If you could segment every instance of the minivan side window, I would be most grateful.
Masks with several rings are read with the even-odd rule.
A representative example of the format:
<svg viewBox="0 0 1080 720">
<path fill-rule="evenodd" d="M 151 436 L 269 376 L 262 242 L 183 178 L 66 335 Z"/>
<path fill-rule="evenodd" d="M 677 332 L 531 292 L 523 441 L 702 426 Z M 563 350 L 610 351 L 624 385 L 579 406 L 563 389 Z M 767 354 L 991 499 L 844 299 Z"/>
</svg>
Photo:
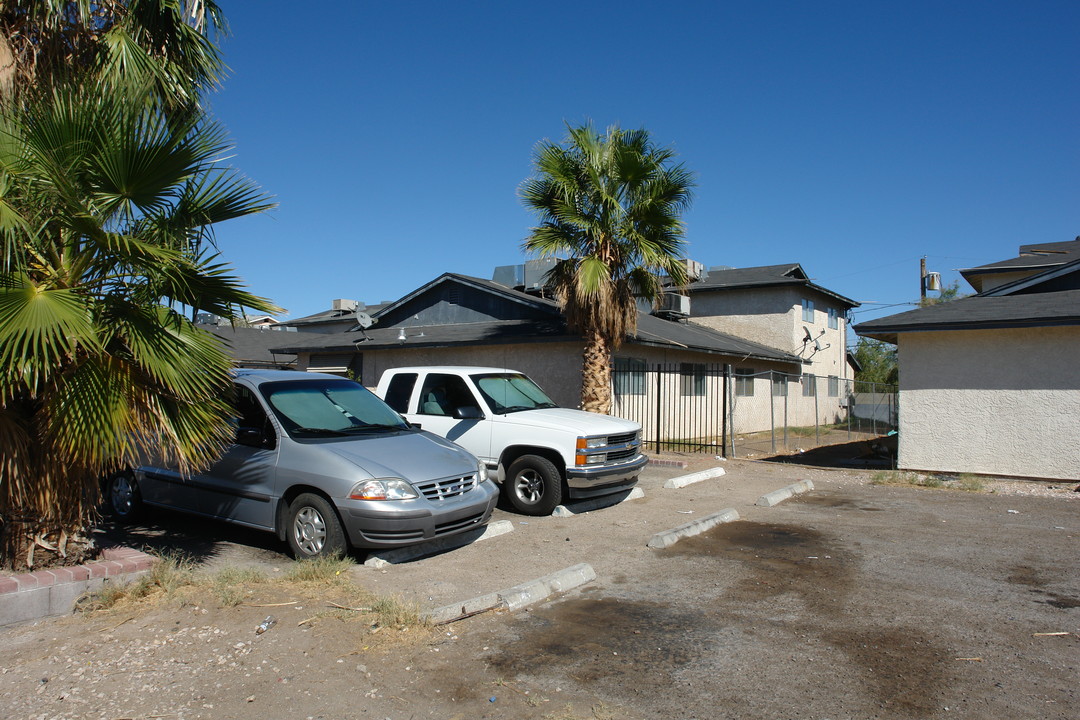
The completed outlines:
<svg viewBox="0 0 1080 720">
<path fill-rule="evenodd" d="M 242 444 L 250 444 L 250 433 L 255 432 L 259 433 L 265 443 L 269 443 L 270 448 L 274 447 L 275 439 L 268 416 L 255 396 L 247 387 L 236 385 L 235 390 L 234 409 L 236 413 L 237 427 L 237 442 Z M 245 432 L 249 433 L 247 441 L 241 443 L 241 439 Z"/>
<path fill-rule="evenodd" d="M 402 373 L 392 377 L 388 386 L 384 400 L 391 408 L 400 413 L 406 413 L 408 410 L 408 403 L 418 375 L 415 373 Z"/>
</svg>

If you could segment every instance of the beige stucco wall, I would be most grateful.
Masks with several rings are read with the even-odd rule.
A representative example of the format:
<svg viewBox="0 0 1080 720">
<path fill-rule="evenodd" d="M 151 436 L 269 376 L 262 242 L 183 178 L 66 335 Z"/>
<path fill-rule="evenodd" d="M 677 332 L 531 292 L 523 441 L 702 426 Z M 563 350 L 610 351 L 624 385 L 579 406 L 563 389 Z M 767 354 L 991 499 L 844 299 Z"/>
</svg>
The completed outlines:
<svg viewBox="0 0 1080 720">
<path fill-rule="evenodd" d="M 1075 480 L 1080 478 L 1080 328 L 1076 327 L 1054 328 L 906 333 L 899 335 L 900 391 L 900 435 L 898 465 L 901 469 L 980 473 Z"/>
<path fill-rule="evenodd" d="M 981 281 L 980 288 L 980 292 L 985 292 L 1005 284 L 1031 276 L 1035 272 L 1031 270 L 1023 270 L 1025 271 L 1004 272 L 980 276 Z"/>
<path fill-rule="evenodd" d="M 847 325 L 842 309 L 829 298 L 815 291 L 786 286 L 749 288 L 745 290 L 702 291 L 691 295 L 691 322 L 809 359 L 810 363 L 802 371 L 826 377 L 831 375 L 843 379 L 852 377 L 846 358 Z M 813 323 L 802 319 L 802 301 L 805 297 L 815 303 Z M 838 309 L 837 328 L 828 328 L 828 307 Z M 824 349 L 815 352 L 813 342 L 805 343 L 805 327 L 810 330 L 813 338 L 819 341 Z"/>
</svg>

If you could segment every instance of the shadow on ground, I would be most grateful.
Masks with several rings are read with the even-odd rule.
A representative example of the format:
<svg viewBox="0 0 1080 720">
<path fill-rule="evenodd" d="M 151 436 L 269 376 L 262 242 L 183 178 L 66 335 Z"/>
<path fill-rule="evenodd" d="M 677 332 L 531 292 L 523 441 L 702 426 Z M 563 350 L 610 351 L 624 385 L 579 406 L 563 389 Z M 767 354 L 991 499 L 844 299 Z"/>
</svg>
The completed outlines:
<svg viewBox="0 0 1080 720">
<path fill-rule="evenodd" d="M 819 467 L 868 469 L 873 470 L 894 470 L 895 458 L 879 448 L 877 440 L 861 440 L 851 442 L 820 446 L 812 449 L 792 454 L 779 454 L 759 459 L 768 462 L 798 464 Z"/>
<path fill-rule="evenodd" d="M 252 562 L 286 562 L 290 560 L 286 545 L 273 534 L 209 519 L 192 517 L 184 514 L 155 509 L 146 511 L 136 522 L 128 524 L 119 522 L 110 516 L 104 516 L 95 530 L 95 539 L 100 546 L 122 546 L 134 548 L 157 555 L 175 555 L 202 565 L 235 559 L 241 564 Z"/>
</svg>

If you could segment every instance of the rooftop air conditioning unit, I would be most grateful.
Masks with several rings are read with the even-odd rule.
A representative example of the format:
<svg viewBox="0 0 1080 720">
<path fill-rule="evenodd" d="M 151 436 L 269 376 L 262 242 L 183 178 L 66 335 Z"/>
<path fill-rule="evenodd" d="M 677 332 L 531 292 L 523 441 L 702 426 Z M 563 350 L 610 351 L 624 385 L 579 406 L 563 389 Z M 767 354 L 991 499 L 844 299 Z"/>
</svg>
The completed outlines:
<svg viewBox="0 0 1080 720">
<path fill-rule="evenodd" d="M 659 309 L 656 314 L 661 316 L 677 318 L 686 318 L 690 316 L 690 300 L 689 296 L 676 293 L 665 293 Z"/>
<path fill-rule="evenodd" d="M 334 299 L 332 302 L 332 309 L 336 311 L 352 311 L 357 309 L 360 303 L 358 301 L 349 299 Z"/>
<path fill-rule="evenodd" d="M 677 262 L 683 266 L 688 282 L 695 282 L 702 279 L 706 275 L 705 267 L 702 263 L 689 259 L 682 259 Z"/>
</svg>

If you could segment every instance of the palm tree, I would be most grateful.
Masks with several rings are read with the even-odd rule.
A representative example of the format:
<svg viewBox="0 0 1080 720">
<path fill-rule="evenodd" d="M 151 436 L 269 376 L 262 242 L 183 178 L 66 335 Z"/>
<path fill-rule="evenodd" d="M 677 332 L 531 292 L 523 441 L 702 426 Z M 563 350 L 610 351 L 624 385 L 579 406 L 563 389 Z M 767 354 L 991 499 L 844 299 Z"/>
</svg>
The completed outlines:
<svg viewBox="0 0 1080 720">
<path fill-rule="evenodd" d="M 216 163 L 227 147 L 222 130 L 192 115 L 180 121 L 143 100 L 108 91 L 58 87 L 41 97 L 7 105 L 0 117 L 0 481 L 0 560 L 30 565 L 42 548 L 67 556 L 78 556 L 97 505 L 100 478 L 151 451 L 185 469 L 209 464 L 229 439 L 225 394 L 231 362 L 221 343 L 177 312 L 176 307 L 196 307 L 229 318 L 242 316 L 244 307 L 272 313 L 277 307 L 247 292 L 219 259 L 195 249 L 218 222 L 265 210 L 272 205 L 253 183 Z"/>
<path fill-rule="evenodd" d="M 636 332 L 637 298 L 658 304 L 664 289 L 662 274 L 677 287 L 685 284 L 685 270 L 677 261 L 683 254 L 684 226 L 679 216 L 690 206 L 695 175 L 673 160 L 675 152 L 654 145 L 647 130 L 625 131 L 613 125 L 602 136 L 590 125 L 569 128 L 565 144 L 540 142 L 534 157 L 534 176 L 524 182 L 519 192 L 524 204 L 536 214 L 540 224 L 532 229 L 522 248 L 543 257 L 566 257 L 557 261 L 547 279 L 566 317 L 569 328 L 584 336 L 582 409 L 607 414 L 611 403 L 610 377 L 612 354 L 627 335 Z"/>
<path fill-rule="evenodd" d="M 30 90 L 46 89 L 93 74 L 98 84 L 112 86 L 175 110 L 190 111 L 197 108 L 199 96 L 218 85 L 225 70 L 215 39 L 226 32 L 226 23 L 215 0 L 6 0 L 0 8 L 0 96 L 19 95 Z"/>
</svg>

